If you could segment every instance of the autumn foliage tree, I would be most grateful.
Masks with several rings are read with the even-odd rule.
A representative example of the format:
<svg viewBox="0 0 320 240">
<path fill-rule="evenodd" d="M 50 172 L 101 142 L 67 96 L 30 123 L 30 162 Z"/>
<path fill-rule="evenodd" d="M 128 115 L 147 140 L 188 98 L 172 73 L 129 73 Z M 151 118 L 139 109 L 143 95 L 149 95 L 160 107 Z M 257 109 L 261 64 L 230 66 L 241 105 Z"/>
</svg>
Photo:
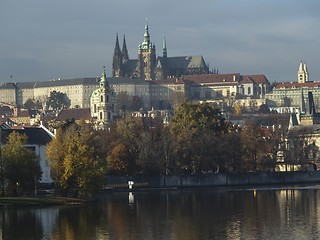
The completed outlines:
<svg viewBox="0 0 320 240">
<path fill-rule="evenodd" d="M 108 157 L 107 162 L 108 169 L 111 174 L 121 175 L 121 174 L 125 175 L 130 171 L 130 167 L 128 166 L 132 165 L 132 157 L 129 150 L 123 143 L 119 143 L 112 149 L 111 153 Z"/>
<path fill-rule="evenodd" d="M 39 162 L 38 158 L 34 152 L 24 147 L 27 142 L 27 136 L 20 134 L 16 132 L 12 132 L 8 137 L 7 142 L 2 148 L 1 165 L 1 170 L 2 192 L 4 192 L 4 184 L 5 180 L 8 184 L 8 188 L 10 193 L 16 192 L 17 186 L 21 192 L 32 190 L 34 187 L 35 182 L 39 180 L 41 176 L 41 171 Z"/>
<path fill-rule="evenodd" d="M 58 129 L 56 136 L 49 144 L 47 148 L 47 157 L 52 169 L 52 174 L 54 178 L 62 188 L 66 190 L 74 189 L 81 195 L 88 195 L 101 188 L 106 170 L 106 155 L 100 149 L 100 144 L 97 139 L 96 135 L 88 125 L 80 126 L 74 123 L 66 127 Z"/>
</svg>

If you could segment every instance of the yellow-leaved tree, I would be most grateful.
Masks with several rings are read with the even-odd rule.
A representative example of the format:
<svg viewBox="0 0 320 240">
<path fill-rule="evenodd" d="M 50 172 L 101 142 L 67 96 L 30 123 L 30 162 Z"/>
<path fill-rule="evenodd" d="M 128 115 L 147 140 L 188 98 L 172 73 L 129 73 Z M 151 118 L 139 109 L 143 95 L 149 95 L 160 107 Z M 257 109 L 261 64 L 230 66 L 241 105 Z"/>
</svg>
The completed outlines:
<svg viewBox="0 0 320 240">
<path fill-rule="evenodd" d="M 106 171 L 106 155 L 98 148 L 102 146 L 97 142 L 96 133 L 87 125 L 82 125 L 80 126 L 75 123 L 71 124 L 71 125 L 58 129 L 56 136 L 49 144 L 47 148 L 47 155 L 52 171 L 53 177 L 63 190 L 75 190 L 77 195 L 83 196 L 92 194 L 92 193 L 101 188 Z"/>
<path fill-rule="evenodd" d="M 1 177 L 2 195 L 5 189 L 4 182 L 7 182 L 8 186 L 8 195 L 13 193 L 18 194 L 18 188 L 20 193 L 34 189 L 35 181 L 39 180 L 41 176 L 41 170 L 38 158 L 34 152 L 24 147 L 27 142 L 27 136 L 16 132 L 11 132 L 8 137 L 6 143 L 2 148 L 1 169 Z"/>
</svg>

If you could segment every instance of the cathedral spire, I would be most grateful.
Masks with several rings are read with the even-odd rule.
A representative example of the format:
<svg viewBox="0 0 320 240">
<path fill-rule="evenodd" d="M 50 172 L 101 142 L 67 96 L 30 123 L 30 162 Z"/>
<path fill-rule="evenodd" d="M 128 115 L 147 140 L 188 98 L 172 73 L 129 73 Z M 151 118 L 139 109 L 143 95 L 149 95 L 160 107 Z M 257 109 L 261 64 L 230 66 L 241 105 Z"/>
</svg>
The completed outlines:
<svg viewBox="0 0 320 240">
<path fill-rule="evenodd" d="M 124 34 L 123 40 L 122 55 L 122 62 L 127 62 L 125 61 L 129 60 L 128 50 L 127 49 L 125 36 Z"/>
<path fill-rule="evenodd" d="M 144 36 L 144 40 L 142 44 L 141 45 L 142 48 L 145 49 L 149 49 L 151 47 L 150 38 L 149 29 L 147 20 L 146 18 L 145 29 Z"/>
<path fill-rule="evenodd" d="M 113 60 L 113 77 L 119 77 L 121 76 L 122 60 L 122 55 L 119 44 L 118 34 L 116 34 L 116 42 L 114 51 Z"/>
<path fill-rule="evenodd" d="M 114 52 L 117 53 L 121 52 L 119 43 L 118 34 L 117 32 L 116 37 L 116 42 Z"/>
<path fill-rule="evenodd" d="M 167 56 L 167 52 L 166 39 L 164 35 L 163 44 L 163 57 L 166 58 Z"/>
</svg>

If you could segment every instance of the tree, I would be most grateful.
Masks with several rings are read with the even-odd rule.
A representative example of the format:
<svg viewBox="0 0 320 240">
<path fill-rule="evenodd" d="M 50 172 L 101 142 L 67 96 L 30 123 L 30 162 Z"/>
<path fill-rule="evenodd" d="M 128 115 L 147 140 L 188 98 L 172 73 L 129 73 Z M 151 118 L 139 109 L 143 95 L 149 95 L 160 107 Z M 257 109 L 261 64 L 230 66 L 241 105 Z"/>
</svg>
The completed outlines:
<svg viewBox="0 0 320 240">
<path fill-rule="evenodd" d="M 35 102 L 30 98 L 28 98 L 24 104 L 24 107 L 28 109 L 29 110 L 35 109 Z"/>
<path fill-rule="evenodd" d="M 238 103 L 235 103 L 234 107 L 234 111 L 235 115 L 240 116 L 242 112 L 242 107 L 240 103 L 241 102 L 236 102 Z"/>
<path fill-rule="evenodd" d="M 120 143 L 121 144 L 117 144 L 112 150 L 111 153 L 108 157 L 108 171 L 113 174 L 125 175 L 129 172 L 130 168 L 130 165 L 132 165 L 132 158 L 129 150 L 124 144 Z"/>
<path fill-rule="evenodd" d="M 119 92 L 118 94 L 117 92 L 117 97 L 116 102 L 117 108 L 120 112 L 120 115 L 124 117 L 125 117 L 126 111 L 131 109 L 131 99 L 127 92 Z"/>
<path fill-rule="evenodd" d="M 27 143 L 27 137 L 16 132 L 12 132 L 8 137 L 7 144 L 3 146 L 2 151 L 2 171 L 3 169 L 1 180 L 8 181 L 9 190 L 10 188 L 14 193 L 18 186 L 20 191 L 24 191 L 32 189 L 36 181 L 40 179 L 41 175 L 41 169 L 39 163 L 38 158 L 34 152 L 27 149 L 23 146 Z M 2 188 L 4 185 L 2 182 Z"/>
<path fill-rule="evenodd" d="M 75 189 L 77 194 L 82 196 L 91 194 L 100 189 L 103 183 L 103 178 L 106 172 L 106 155 L 99 149 L 101 146 L 95 134 L 88 125 L 80 126 L 74 123 L 62 128 L 58 129 L 56 136 L 48 145 L 47 150 L 47 156 L 53 172 L 53 178 L 58 182 L 59 186 L 66 190 Z"/>
<path fill-rule="evenodd" d="M 185 101 L 178 109 L 170 123 L 170 131 L 175 137 L 178 146 L 177 149 L 177 156 L 180 156 L 177 164 L 182 172 L 191 173 L 198 173 L 211 171 L 215 171 L 218 165 L 217 158 L 218 160 L 218 152 L 216 147 L 217 143 L 217 137 L 228 132 L 228 125 L 225 121 L 219 109 L 212 108 L 209 104 L 191 104 Z"/>
<path fill-rule="evenodd" d="M 274 153 L 275 148 L 277 145 L 275 141 L 272 137 L 271 132 L 267 128 L 265 132 L 261 127 L 251 125 L 247 125 L 241 132 L 240 137 L 241 135 L 241 143 L 242 161 L 241 163 L 242 171 L 254 172 L 259 171 L 273 171 L 275 166 L 276 161 Z"/>
<path fill-rule="evenodd" d="M 267 104 L 261 104 L 258 110 L 258 113 L 266 114 L 270 113 L 270 110 Z"/>
<path fill-rule="evenodd" d="M 178 133 L 184 130 L 201 129 L 213 131 L 214 134 L 220 134 L 227 131 L 227 125 L 223 116 L 222 117 L 221 110 L 210 107 L 208 103 L 198 104 L 192 104 L 188 102 L 184 102 L 179 108 L 176 112 L 174 116 L 171 121 L 171 131 L 174 133 Z"/>
<path fill-rule="evenodd" d="M 51 91 L 53 92 L 50 92 L 50 95 L 48 99 L 48 107 L 50 107 L 55 111 L 67 108 L 69 108 L 71 104 L 71 100 L 69 99 L 65 93 L 55 91 Z"/>
<path fill-rule="evenodd" d="M 174 109 L 178 109 L 179 106 L 185 101 L 186 101 L 186 98 L 184 93 L 182 92 L 172 92 L 169 97 L 169 101 L 172 108 Z"/>
</svg>

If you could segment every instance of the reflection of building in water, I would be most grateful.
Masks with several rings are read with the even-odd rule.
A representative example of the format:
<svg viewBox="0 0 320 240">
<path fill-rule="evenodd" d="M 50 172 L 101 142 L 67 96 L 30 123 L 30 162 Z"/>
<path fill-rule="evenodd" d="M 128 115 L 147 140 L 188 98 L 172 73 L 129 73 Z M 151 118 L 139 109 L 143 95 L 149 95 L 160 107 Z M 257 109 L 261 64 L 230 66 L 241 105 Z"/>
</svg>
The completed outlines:
<svg viewBox="0 0 320 240">
<path fill-rule="evenodd" d="M 239 219 L 235 216 L 226 223 L 226 234 L 227 236 L 231 236 L 235 239 L 241 239 L 241 223 Z"/>
<path fill-rule="evenodd" d="M 41 239 L 52 239 L 52 233 L 55 227 L 56 227 L 58 216 L 59 218 L 59 208 L 55 207 L 56 208 L 49 208 L 39 209 L 35 209 L 35 214 L 39 222 L 41 223 L 43 231 L 43 238 Z"/>
<path fill-rule="evenodd" d="M 303 224 L 307 226 L 312 226 L 311 228 L 319 231 L 320 227 L 320 217 L 319 215 L 320 211 L 320 207 L 318 195 L 319 195 L 319 190 L 313 187 L 303 187 L 300 189 L 287 189 L 276 191 L 277 206 L 280 208 L 276 210 L 279 214 L 279 222 L 283 224 L 282 228 L 285 229 L 290 226 L 296 223 L 293 221 L 302 221 L 298 224 Z M 296 235 L 301 234 L 297 229 Z M 303 237 L 303 239 L 310 239 L 312 238 Z M 302 239 L 300 238 L 293 238 L 296 239 Z M 294 231 L 294 229 L 291 230 Z"/>
</svg>

